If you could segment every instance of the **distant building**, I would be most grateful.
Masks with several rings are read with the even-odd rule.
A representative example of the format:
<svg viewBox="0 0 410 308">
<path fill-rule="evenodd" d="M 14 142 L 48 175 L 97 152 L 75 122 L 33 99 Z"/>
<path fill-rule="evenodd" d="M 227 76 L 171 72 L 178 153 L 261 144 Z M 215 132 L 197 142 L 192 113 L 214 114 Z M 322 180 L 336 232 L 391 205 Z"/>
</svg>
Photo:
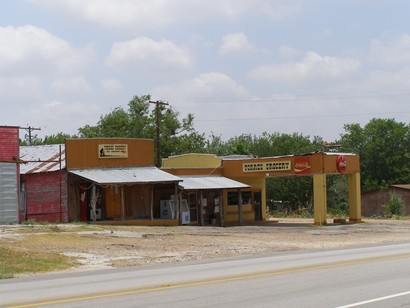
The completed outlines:
<svg viewBox="0 0 410 308">
<path fill-rule="evenodd" d="M 362 215 L 365 217 L 380 216 L 384 216 L 384 210 L 383 205 L 386 205 L 393 196 L 396 196 L 403 201 L 405 215 L 410 215 L 410 184 L 405 184 L 401 185 L 393 185 L 389 186 L 387 190 L 378 190 L 370 191 L 362 193 Z"/>
</svg>

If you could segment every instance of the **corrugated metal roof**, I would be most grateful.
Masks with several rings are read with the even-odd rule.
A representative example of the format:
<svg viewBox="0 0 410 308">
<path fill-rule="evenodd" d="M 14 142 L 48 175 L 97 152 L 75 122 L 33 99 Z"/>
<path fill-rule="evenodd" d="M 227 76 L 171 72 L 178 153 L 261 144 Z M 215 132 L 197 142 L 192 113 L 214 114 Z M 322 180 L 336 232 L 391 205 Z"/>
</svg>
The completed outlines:
<svg viewBox="0 0 410 308">
<path fill-rule="evenodd" d="M 155 167 L 123 167 L 119 168 L 101 168 L 83 169 L 69 170 L 69 172 L 87 179 L 99 184 L 114 184 L 159 183 L 169 183 L 182 181 L 182 179 L 161 170 Z"/>
<path fill-rule="evenodd" d="M 25 146 L 20 146 L 20 159 L 27 162 L 20 164 L 20 173 L 22 174 L 37 173 L 55 171 L 65 168 L 65 144 L 56 144 L 52 145 Z M 61 167 L 60 164 L 60 158 L 61 160 Z M 59 152 L 61 147 L 61 153 Z"/>
<path fill-rule="evenodd" d="M 249 188 L 250 186 L 246 184 L 237 181 L 221 176 L 179 176 L 184 181 L 179 184 L 184 189 L 189 190 L 224 189 L 232 189 Z"/>
</svg>

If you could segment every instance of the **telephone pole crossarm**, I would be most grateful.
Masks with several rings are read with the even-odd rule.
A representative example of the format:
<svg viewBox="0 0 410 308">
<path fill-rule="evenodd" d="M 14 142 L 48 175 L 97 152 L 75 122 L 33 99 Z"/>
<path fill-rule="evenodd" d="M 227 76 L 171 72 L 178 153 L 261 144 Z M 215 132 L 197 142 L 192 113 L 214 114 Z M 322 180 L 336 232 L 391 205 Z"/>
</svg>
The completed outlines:
<svg viewBox="0 0 410 308">
<path fill-rule="evenodd" d="M 19 129 L 23 129 L 27 131 L 28 132 L 29 142 L 30 147 L 32 144 L 32 131 L 37 130 L 41 130 L 41 128 L 38 128 L 29 126 L 27 127 L 19 127 Z"/>
</svg>

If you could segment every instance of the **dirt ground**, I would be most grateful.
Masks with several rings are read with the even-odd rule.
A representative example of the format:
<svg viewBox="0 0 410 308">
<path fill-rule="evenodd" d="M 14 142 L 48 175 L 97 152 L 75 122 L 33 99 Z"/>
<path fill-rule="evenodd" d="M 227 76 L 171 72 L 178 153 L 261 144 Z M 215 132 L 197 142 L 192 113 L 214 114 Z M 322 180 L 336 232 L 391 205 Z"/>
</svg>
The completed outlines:
<svg viewBox="0 0 410 308">
<path fill-rule="evenodd" d="M 171 227 L 111 226 L 76 224 L 46 225 L 0 225 L 0 243 L 6 244 L 17 245 L 26 249 L 54 251 L 77 258 L 81 265 L 70 271 L 77 271 L 125 266 L 141 266 L 150 264 L 169 263 L 224 257 L 246 255 L 259 255 L 282 251 L 325 248 L 344 247 L 358 245 L 410 241 L 410 220 L 378 220 L 364 219 L 364 223 L 352 224 L 333 224 L 331 220 L 327 226 L 314 226 L 312 219 L 280 219 L 261 226 L 226 227 L 228 228 L 187 226 Z"/>
</svg>

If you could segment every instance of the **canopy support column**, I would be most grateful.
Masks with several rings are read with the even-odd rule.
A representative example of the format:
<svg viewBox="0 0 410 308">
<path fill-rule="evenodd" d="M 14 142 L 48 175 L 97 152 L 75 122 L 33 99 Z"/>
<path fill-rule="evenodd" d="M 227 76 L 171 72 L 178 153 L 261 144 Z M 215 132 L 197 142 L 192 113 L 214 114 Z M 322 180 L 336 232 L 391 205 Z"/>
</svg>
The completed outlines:
<svg viewBox="0 0 410 308">
<path fill-rule="evenodd" d="M 361 197 L 360 178 L 360 174 L 361 173 L 357 172 L 356 173 L 348 174 L 348 178 L 349 200 L 349 221 L 354 222 L 361 222 Z"/>
<path fill-rule="evenodd" d="M 319 174 L 314 174 L 313 176 L 314 208 L 314 225 L 325 225 L 327 222 L 327 204 L 326 181 L 326 174 L 321 173 Z"/>
</svg>

